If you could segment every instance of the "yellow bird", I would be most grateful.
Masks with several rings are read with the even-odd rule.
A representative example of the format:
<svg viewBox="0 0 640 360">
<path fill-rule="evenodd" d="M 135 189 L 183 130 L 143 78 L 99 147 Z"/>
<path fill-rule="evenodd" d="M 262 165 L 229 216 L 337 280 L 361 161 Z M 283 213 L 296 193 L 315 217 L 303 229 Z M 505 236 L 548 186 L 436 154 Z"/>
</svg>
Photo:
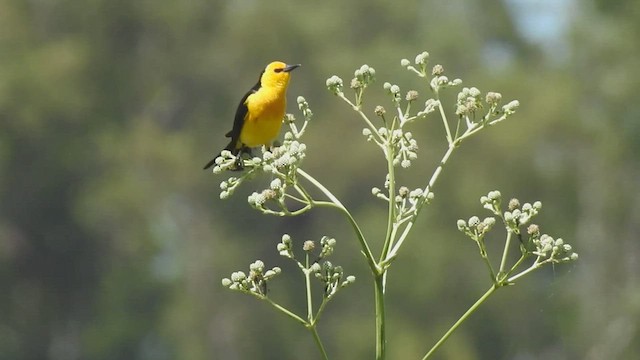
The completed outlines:
<svg viewBox="0 0 640 360">
<path fill-rule="evenodd" d="M 237 157 L 236 167 L 239 171 L 242 167 L 242 153 L 250 153 L 250 149 L 263 145 L 269 145 L 278 135 L 285 115 L 286 105 L 286 93 L 290 78 L 290 72 L 300 66 L 300 64 L 291 65 L 278 61 L 270 63 L 261 73 L 257 83 L 245 94 L 237 108 L 232 129 L 224 136 L 232 138 L 225 148 Z M 203 167 L 207 169 L 215 163 L 216 156 Z"/>
</svg>

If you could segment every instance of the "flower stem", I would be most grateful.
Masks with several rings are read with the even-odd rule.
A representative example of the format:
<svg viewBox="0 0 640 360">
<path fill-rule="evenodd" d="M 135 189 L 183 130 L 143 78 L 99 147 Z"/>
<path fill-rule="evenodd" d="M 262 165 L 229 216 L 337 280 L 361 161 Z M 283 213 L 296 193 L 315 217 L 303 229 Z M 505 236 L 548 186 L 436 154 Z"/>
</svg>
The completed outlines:
<svg viewBox="0 0 640 360">
<path fill-rule="evenodd" d="M 511 268 L 509 271 L 504 274 L 504 278 L 507 279 L 508 279 L 509 276 L 511 276 L 524 260 L 528 257 L 527 254 L 523 254 L 518 260 Z"/>
<path fill-rule="evenodd" d="M 376 335 L 376 360 L 384 360 L 386 357 L 386 331 L 385 314 L 384 281 L 384 274 L 375 275 L 374 283 L 375 299 L 375 313 Z"/>
<path fill-rule="evenodd" d="M 450 146 L 454 145 L 453 144 L 453 139 L 451 133 L 446 115 L 443 107 L 439 97 L 439 94 L 436 90 L 436 98 L 438 101 L 438 107 L 443 123 L 444 127 L 446 131 L 446 138 L 449 145 Z"/>
<path fill-rule="evenodd" d="M 480 247 L 480 252 L 484 263 L 485 263 L 490 274 L 490 276 L 493 282 L 496 282 L 497 280 L 495 272 L 488 257 L 488 255 L 485 248 L 484 249 L 484 244 L 480 244 L 480 242 L 478 242 L 478 246 Z"/>
<path fill-rule="evenodd" d="M 311 281 L 310 276 L 311 272 L 309 269 L 309 254 L 308 251 L 305 255 L 305 267 L 303 271 L 305 278 L 306 291 L 307 303 L 307 318 L 309 323 L 313 324 L 313 304 L 311 288 Z"/>
<path fill-rule="evenodd" d="M 306 327 L 308 324 L 308 322 L 299 316 L 289 310 L 278 304 L 269 298 L 265 296 L 264 296 L 260 299 L 264 299 L 278 310 L 296 321 L 300 323 Z"/>
<path fill-rule="evenodd" d="M 435 185 L 444 167 L 457 146 L 453 144 L 448 147 L 446 152 L 443 156 L 440 162 L 423 191 L 425 197 L 416 209 L 416 213 L 404 229 L 403 233 L 399 237 L 397 241 L 382 262 L 383 265 L 387 264 L 394 259 L 416 220 L 419 213 L 423 207 L 427 200 L 428 195 Z"/>
<path fill-rule="evenodd" d="M 328 360 L 329 359 L 325 349 L 322 343 L 316 328 L 315 326 L 309 326 L 308 328 L 312 334 L 315 342 L 318 348 L 321 353 L 324 360 Z"/>
<path fill-rule="evenodd" d="M 296 172 L 301 175 L 315 186 L 327 196 L 332 203 L 345 214 L 355 231 L 359 242 L 360 243 L 362 252 L 367 260 L 370 268 L 374 274 L 378 274 L 381 272 L 379 267 L 376 262 L 367 242 L 359 226 L 351 214 L 341 202 L 327 189 L 323 185 L 310 175 L 298 167 Z M 319 204 L 319 201 L 314 203 Z"/>
<path fill-rule="evenodd" d="M 383 143 L 384 141 L 381 137 L 376 128 L 367 116 L 360 109 L 360 107 L 352 103 L 349 99 L 344 96 L 344 94 L 338 94 L 339 97 L 353 108 L 360 116 L 366 123 L 369 128 L 372 132 L 372 133 L 376 138 L 378 142 Z"/>
<path fill-rule="evenodd" d="M 513 232 L 514 231 L 508 230 L 507 231 L 507 236 L 500 265 L 499 272 L 502 273 L 504 272 L 506 266 L 506 262 L 508 255 L 511 240 Z"/>
<path fill-rule="evenodd" d="M 395 200 L 396 187 L 395 186 L 395 169 L 393 164 L 393 160 L 395 155 L 393 151 L 393 147 L 388 140 L 386 143 L 386 150 L 388 178 L 388 213 L 387 230 L 380 257 L 380 261 L 384 260 L 388 255 L 390 247 L 393 246 L 395 232 L 394 223 L 396 217 Z M 390 130 L 393 131 L 393 126 Z"/>
<path fill-rule="evenodd" d="M 528 268 L 520 273 L 513 276 L 507 279 L 507 282 L 511 283 L 512 282 L 525 275 L 539 268 L 543 263 L 544 262 L 539 262 L 539 256 L 534 263 Z"/>
<path fill-rule="evenodd" d="M 470 315 L 474 313 L 481 304 L 485 302 L 488 298 L 490 296 L 497 290 L 498 286 L 494 284 L 491 288 L 470 307 L 452 326 L 442 337 L 429 351 L 421 360 L 427 360 L 431 355 L 443 345 L 450 336 L 464 321 L 468 319 Z"/>
</svg>

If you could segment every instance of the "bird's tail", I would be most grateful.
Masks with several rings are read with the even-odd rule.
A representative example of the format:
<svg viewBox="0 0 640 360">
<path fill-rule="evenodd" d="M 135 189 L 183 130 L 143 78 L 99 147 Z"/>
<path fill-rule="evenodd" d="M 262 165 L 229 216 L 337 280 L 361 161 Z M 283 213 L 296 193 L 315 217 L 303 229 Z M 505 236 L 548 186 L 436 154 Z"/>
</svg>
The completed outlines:
<svg viewBox="0 0 640 360">
<path fill-rule="evenodd" d="M 217 158 L 221 156 L 221 153 L 220 153 L 212 158 L 203 168 L 203 170 L 209 169 L 211 167 L 215 164 L 216 157 Z M 237 152 L 236 148 L 235 150 L 233 142 L 230 142 L 222 151 L 227 150 L 233 153 Z"/>
<path fill-rule="evenodd" d="M 215 162 L 215 160 L 219 155 L 215 157 L 208 162 L 203 168 L 203 170 L 209 169 Z"/>
</svg>

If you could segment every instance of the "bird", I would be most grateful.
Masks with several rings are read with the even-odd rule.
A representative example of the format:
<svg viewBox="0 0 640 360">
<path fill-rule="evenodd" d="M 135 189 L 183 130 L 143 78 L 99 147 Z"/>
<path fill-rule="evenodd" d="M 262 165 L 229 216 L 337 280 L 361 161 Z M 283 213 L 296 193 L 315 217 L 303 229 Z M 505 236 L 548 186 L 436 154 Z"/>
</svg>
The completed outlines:
<svg viewBox="0 0 640 360">
<path fill-rule="evenodd" d="M 237 157 L 234 170 L 242 170 L 242 153 L 250 153 L 250 149 L 263 145 L 269 145 L 278 135 L 285 115 L 286 105 L 286 93 L 290 78 L 290 72 L 302 65 L 298 64 L 289 65 L 281 61 L 273 61 L 267 65 L 260 75 L 257 83 L 242 97 L 236 111 L 232 128 L 225 136 L 232 139 L 224 149 L 229 151 Z M 217 155 L 202 168 L 207 169 L 215 164 L 215 159 L 221 155 Z"/>
</svg>

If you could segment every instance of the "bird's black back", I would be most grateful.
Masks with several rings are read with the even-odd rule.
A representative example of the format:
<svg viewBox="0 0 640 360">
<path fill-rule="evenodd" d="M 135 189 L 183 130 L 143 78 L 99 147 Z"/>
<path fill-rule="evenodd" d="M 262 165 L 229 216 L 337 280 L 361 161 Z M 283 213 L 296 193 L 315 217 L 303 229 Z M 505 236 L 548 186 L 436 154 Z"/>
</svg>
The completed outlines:
<svg viewBox="0 0 640 360">
<path fill-rule="evenodd" d="M 261 87 L 261 78 L 264 73 L 264 69 L 260 74 L 257 82 L 242 98 L 237 108 L 232 129 L 224 136 L 232 138 L 228 146 L 224 149 L 234 152 L 238 146 L 237 142 L 239 141 L 240 133 L 244 124 L 245 118 L 247 114 L 248 110 L 247 106 L 245 103 L 248 97 L 252 94 L 258 91 Z"/>
</svg>

